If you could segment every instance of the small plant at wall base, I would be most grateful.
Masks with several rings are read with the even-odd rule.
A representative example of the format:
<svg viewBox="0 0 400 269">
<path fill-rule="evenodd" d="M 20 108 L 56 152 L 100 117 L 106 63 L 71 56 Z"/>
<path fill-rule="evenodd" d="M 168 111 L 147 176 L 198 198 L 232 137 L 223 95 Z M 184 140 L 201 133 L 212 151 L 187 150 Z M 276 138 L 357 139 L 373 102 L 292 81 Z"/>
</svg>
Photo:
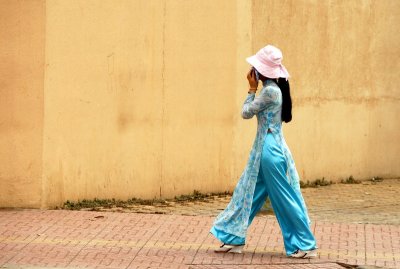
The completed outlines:
<svg viewBox="0 0 400 269">
<path fill-rule="evenodd" d="M 105 208 L 120 207 L 126 207 L 127 202 L 119 200 L 113 199 L 101 199 L 95 198 L 94 200 L 90 200 L 84 199 L 81 201 L 74 202 L 67 200 L 64 204 L 62 208 L 63 209 L 75 210 L 79 210 L 83 208 L 91 208 L 93 209 L 99 207 Z"/>
<path fill-rule="evenodd" d="M 359 180 L 357 180 L 352 177 L 354 176 L 352 176 L 348 177 L 348 178 L 344 180 L 343 178 L 341 181 L 341 183 L 346 184 L 359 184 L 362 182 Z"/>
<path fill-rule="evenodd" d="M 333 184 L 333 183 L 330 179 L 330 181 L 325 180 L 324 176 L 322 179 L 317 179 L 313 181 L 310 182 L 308 179 L 307 182 L 301 181 L 300 182 L 300 187 L 302 188 L 306 188 L 310 187 L 315 188 L 323 186 L 327 186 Z"/>
<path fill-rule="evenodd" d="M 197 190 L 193 190 L 193 194 L 176 196 L 172 199 L 163 199 L 159 198 L 149 199 L 132 198 L 124 201 L 115 199 L 100 199 L 96 198 L 92 200 L 84 199 L 80 201 L 75 202 L 67 200 L 61 208 L 62 209 L 74 210 L 89 209 L 94 211 L 100 208 L 116 208 L 114 207 L 127 208 L 133 205 L 143 205 L 160 206 L 164 206 L 171 202 L 184 203 L 188 201 L 202 201 L 206 202 L 211 199 L 214 199 L 214 197 L 219 197 L 230 196 L 233 194 L 227 191 L 219 193 L 208 193 L 204 194 Z M 55 209 L 59 209 L 58 207 Z"/>
<path fill-rule="evenodd" d="M 221 196 L 232 195 L 232 193 L 226 191 L 222 193 L 208 193 L 204 194 L 197 190 L 194 190 L 193 193 L 194 194 L 175 196 L 174 199 L 176 201 L 186 201 L 199 200 L 203 200 L 212 196 Z"/>
</svg>

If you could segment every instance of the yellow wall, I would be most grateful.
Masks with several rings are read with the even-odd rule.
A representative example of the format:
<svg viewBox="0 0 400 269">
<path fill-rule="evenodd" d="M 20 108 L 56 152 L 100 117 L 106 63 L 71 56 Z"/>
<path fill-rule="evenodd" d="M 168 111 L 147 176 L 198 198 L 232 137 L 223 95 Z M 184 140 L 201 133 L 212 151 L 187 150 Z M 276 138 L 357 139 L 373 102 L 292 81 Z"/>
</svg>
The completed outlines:
<svg viewBox="0 0 400 269">
<path fill-rule="evenodd" d="M 399 22 L 398 1 L 329 2 L 325 1 L 263 1 L 147 1 L 68 1 L 56 0 L 51 1 L 1 1 L 1 13 L 8 14 L 0 28 L 1 37 L 7 40 L 6 51 L 0 54 L 7 61 L 1 61 L 0 69 L 10 75 L 2 83 L 0 135 L 0 206 L 50 207 L 71 200 L 96 198 L 170 197 L 191 192 L 195 189 L 204 192 L 232 190 L 243 170 L 254 138 L 256 121 L 240 119 L 240 110 L 247 91 L 246 73 L 249 67 L 244 59 L 268 43 L 275 44 L 284 51 L 284 62 L 292 76 L 291 82 L 294 105 L 294 121 L 284 127 L 285 135 L 294 155 L 302 179 L 312 180 L 322 176 L 334 180 L 351 175 L 360 178 L 379 176 L 400 176 L 399 153 L 399 98 L 394 94 L 399 92 L 399 39 L 394 33 Z M 29 84 L 29 93 L 23 86 Z"/>
<path fill-rule="evenodd" d="M 53 204 L 66 199 L 105 197 L 129 198 L 134 196 L 143 198 L 166 197 L 191 192 L 195 189 L 210 191 L 226 188 L 226 182 L 233 181 L 230 173 L 234 100 L 236 61 L 235 32 L 236 8 L 227 2 L 203 1 L 200 8 L 193 8 L 193 3 L 185 1 L 143 1 L 120 2 L 116 6 L 115 1 L 81 1 L 74 4 L 67 1 L 48 1 L 47 6 L 46 58 L 44 135 L 47 139 L 44 146 L 44 205 Z M 225 16 L 231 23 L 206 18 L 219 16 L 220 10 L 224 10 Z"/>
<path fill-rule="evenodd" d="M 41 203 L 42 172 L 43 104 L 44 53 L 45 33 L 45 6 L 43 1 L 8 1 L 0 1 L 0 117 L 0 207 L 39 207 Z"/>
<path fill-rule="evenodd" d="M 334 180 L 352 175 L 357 178 L 367 178 L 375 176 L 395 177 L 400 175 L 400 122 L 397 117 L 400 113 L 400 40 L 397 26 L 400 22 L 400 2 L 395 0 L 375 1 L 320 1 L 300 0 L 280 2 L 282 1 L 254 1 L 252 16 L 253 23 L 253 46 L 254 50 L 271 41 L 284 51 L 284 61 L 292 76 L 292 92 L 294 105 L 293 122 L 285 127 L 285 134 L 296 161 L 297 167 L 302 178 L 311 180 L 322 177 Z"/>
</svg>

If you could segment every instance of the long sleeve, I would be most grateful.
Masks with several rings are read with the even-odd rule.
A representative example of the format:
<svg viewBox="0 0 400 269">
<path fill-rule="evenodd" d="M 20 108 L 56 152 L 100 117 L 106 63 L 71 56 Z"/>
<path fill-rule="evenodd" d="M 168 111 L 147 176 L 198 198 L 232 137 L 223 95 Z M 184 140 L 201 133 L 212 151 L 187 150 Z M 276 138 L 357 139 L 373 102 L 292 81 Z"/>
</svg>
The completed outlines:
<svg viewBox="0 0 400 269">
<path fill-rule="evenodd" d="M 243 105 L 241 114 L 243 119 L 249 119 L 253 117 L 254 115 L 267 108 L 268 105 L 275 103 L 278 99 L 278 95 L 276 91 L 269 87 L 265 87 L 267 88 L 263 88 L 258 96 L 255 96 L 255 93 L 249 93 Z"/>
</svg>

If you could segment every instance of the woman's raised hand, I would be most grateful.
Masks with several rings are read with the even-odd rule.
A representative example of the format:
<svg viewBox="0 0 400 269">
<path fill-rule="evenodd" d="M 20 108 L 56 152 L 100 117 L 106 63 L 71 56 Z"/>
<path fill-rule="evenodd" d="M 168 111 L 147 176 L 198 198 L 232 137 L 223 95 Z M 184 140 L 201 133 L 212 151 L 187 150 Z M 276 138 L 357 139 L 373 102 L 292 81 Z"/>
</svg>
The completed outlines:
<svg viewBox="0 0 400 269">
<path fill-rule="evenodd" d="M 257 90 L 258 85 L 258 81 L 256 79 L 255 70 L 252 68 L 247 74 L 247 80 L 248 78 L 250 88 L 249 91 L 256 92 Z"/>
</svg>

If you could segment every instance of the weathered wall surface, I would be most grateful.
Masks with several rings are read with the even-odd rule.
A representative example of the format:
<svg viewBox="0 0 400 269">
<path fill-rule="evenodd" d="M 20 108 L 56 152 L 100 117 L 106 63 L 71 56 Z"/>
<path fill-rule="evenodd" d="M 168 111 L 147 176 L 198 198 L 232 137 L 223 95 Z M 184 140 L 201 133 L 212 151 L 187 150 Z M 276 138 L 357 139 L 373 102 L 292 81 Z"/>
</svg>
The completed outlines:
<svg viewBox="0 0 400 269">
<path fill-rule="evenodd" d="M 246 73 L 249 67 L 244 59 L 269 42 L 283 49 L 284 62 L 292 76 L 291 81 L 294 109 L 294 121 L 283 128 L 303 180 L 313 180 L 322 176 L 334 180 L 352 175 L 358 178 L 377 176 L 399 176 L 400 126 L 396 117 L 399 112 L 399 38 L 394 34 L 400 18 L 398 1 L 283 1 L 218 1 L 67 1 L 55 0 L 45 2 L 1 1 L 2 22 L 0 31 L 6 42 L 6 52 L 2 51 L 1 74 L 8 74 L 1 82 L 1 91 L 0 154 L 0 206 L 52 207 L 68 200 L 99 198 L 141 198 L 170 197 L 198 190 L 202 192 L 233 190 L 246 162 L 255 134 L 256 120 L 242 120 L 240 114 L 242 103 L 247 94 Z M 29 9 L 29 15 L 22 12 Z"/>
<path fill-rule="evenodd" d="M 392 177 L 400 175 L 400 122 L 398 118 L 400 111 L 400 39 L 397 34 L 400 20 L 400 2 L 392 0 L 380 1 L 322 1 L 295 0 L 282 2 L 270 1 L 253 1 L 253 49 L 256 50 L 267 43 L 274 43 L 283 50 L 286 64 L 292 76 L 291 82 L 294 105 L 294 121 L 285 127 L 285 134 L 296 161 L 297 167 L 302 178 L 312 180 L 323 177 L 334 180 L 352 175 L 357 178 L 366 178 L 374 176 Z"/>
<path fill-rule="evenodd" d="M 0 142 L 0 207 L 39 207 L 41 197 L 43 117 L 44 44 L 45 40 L 45 4 L 41 1 L 0 1 Z"/>
<path fill-rule="evenodd" d="M 152 197 L 160 195 L 162 136 L 162 116 L 163 28 L 163 6 L 159 6 L 157 1 L 127 1 L 123 2 L 107 1 L 48 1 L 47 6 L 46 27 L 47 25 L 45 94 L 44 163 L 44 201 L 43 206 L 56 204 L 67 199 L 89 198 L 100 197 L 107 198 L 116 197 L 124 199 L 134 196 L 141 197 Z"/>
<path fill-rule="evenodd" d="M 202 1 L 201 5 L 193 9 L 194 2 L 186 1 L 145 1 L 84 1 L 47 1 L 46 31 L 46 54 L 44 152 L 44 205 L 54 205 L 61 201 L 95 197 L 110 198 L 115 197 L 124 199 L 132 197 L 150 198 L 157 197 L 168 197 L 197 190 L 208 191 L 227 188 L 225 183 L 233 180 L 230 172 L 231 166 L 232 131 L 235 94 L 236 32 L 236 6 L 227 1 Z M 224 10 L 224 16 L 220 16 L 220 10 Z"/>
</svg>

